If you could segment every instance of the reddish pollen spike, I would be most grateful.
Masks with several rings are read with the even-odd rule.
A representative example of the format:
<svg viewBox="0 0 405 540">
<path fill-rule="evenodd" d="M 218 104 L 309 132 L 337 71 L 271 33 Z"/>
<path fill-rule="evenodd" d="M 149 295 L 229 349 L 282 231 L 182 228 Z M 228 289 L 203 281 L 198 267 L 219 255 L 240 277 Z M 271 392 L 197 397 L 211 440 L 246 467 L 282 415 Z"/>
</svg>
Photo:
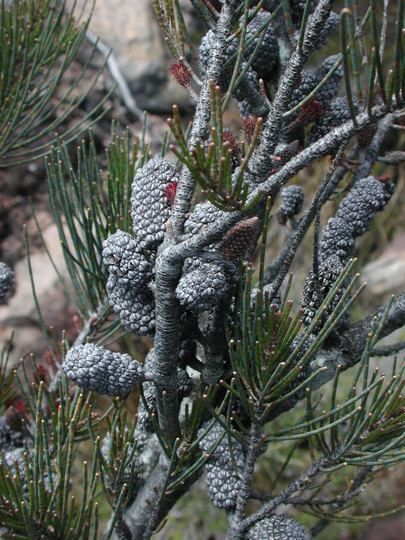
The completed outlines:
<svg viewBox="0 0 405 540">
<path fill-rule="evenodd" d="M 40 381 L 44 381 L 46 380 L 47 372 L 43 365 L 38 365 L 37 367 L 38 373 L 34 373 L 34 376 L 35 382 L 39 383 Z"/>
<path fill-rule="evenodd" d="M 173 205 L 176 194 L 178 182 L 173 182 L 169 184 L 168 185 L 165 190 L 165 194 L 171 205 Z"/>
<path fill-rule="evenodd" d="M 244 130 L 247 141 L 250 143 L 253 137 L 253 136 L 256 126 L 258 118 L 254 116 L 250 116 L 243 120 L 243 122 Z"/>
<path fill-rule="evenodd" d="M 12 404 L 12 405 L 19 413 L 23 415 L 27 415 L 28 412 L 27 407 L 23 401 L 22 400 L 18 400 L 13 403 Z"/>
<path fill-rule="evenodd" d="M 240 151 L 239 145 L 236 136 L 232 133 L 228 132 L 224 132 L 223 135 L 223 139 L 224 143 L 229 143 L 231 151 L 234 156 L 240 156 L 241 152 Z"/>
<path fill-rule="evenodd" d="M 302 106 L 300 113 L 306 120 L 313 119 L 317 116 L 318 116 L 322 113 L 323 109 L 322 103 L 321 103 L 314 98 Z"/>
<path fill-rule="evenodd" d="M 190 77 L 188 72 L 187 69 L 182 62 L 177 62 L 179 63 L 172 64 L 168 69 L 169 73 L 173 76 L 180 85 L 188 87 L 190 86 Z"/>
<path fill-rule="evenodd" d="M 380 182 L 384 183 L 390 181 L 391 179 L 391 177 L 385 174 L 382 175 L 375 179 L 378 180 Z"/>
</svg>

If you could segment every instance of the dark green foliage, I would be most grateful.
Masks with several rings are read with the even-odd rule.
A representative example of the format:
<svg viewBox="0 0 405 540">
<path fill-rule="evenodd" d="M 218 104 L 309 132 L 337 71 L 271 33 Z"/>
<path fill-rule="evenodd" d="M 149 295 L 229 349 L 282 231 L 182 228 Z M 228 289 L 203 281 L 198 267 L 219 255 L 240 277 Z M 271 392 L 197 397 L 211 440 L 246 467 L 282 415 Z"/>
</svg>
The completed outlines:
<svg viewBox="0 0 405 540">
<path fill-rule="evenodd" d="M 1 136 L 0 151 L 0 167 L 31 160 L 50 152 L 49 136 L 54 139 L 55 133 L 86 99 L 95 83 L 79 98 L 76 94 L 77 87 L 83 77 L 86 70 L 85 66 L 73 85 L 69 85 L 69 89 L 59 97 L 55 97 L 55 91 L 83 41 L 87 26 L 87 21 L 78 25 L 73 15 L 74 6 L 68 9 L 66 1 L 48 0 L 19 0 L 8 2 L 2 1 L 0 12 L 0 129 Z M 63 135 L 66 142 L 75 138 L 102 114 L 102 102 L 94 111 L 74 123 Z"/>
<path fill-rule="evenodd" d="M 55 149 L 47 161 L 48 183 L 51 204 L 61 240 L 65 259 L 75 293 L 72 299 L 79 315 L 84 318 L 90 313 L 98 312 L 98 332 L 102 330 L 101 322 L 106 320 L 109 310 L 105 289 L 108 273 L 102 261 L 102 244 L 105 239 L 119 229 L 125 232 L 130 229 L 130 201 L 132 180 L 136 169 L 144 164 L 148 150 L 140 141 L 131 139 L 128 130 L 122 133 L 113 125 L 111 142 L 106 152 L 108 167 L 105 173 L 100 170 L 94 142 L 91 138 L 89 144 L 84 142 L 78 150 L 77 167 L 74 167 L 66 147 L 62 146 Z M 105 330 L 106 335 L 118 328 L 115 320 L 106 325 Z M 68 234 L 65 227 L 66 222 Z"/>
</svg>

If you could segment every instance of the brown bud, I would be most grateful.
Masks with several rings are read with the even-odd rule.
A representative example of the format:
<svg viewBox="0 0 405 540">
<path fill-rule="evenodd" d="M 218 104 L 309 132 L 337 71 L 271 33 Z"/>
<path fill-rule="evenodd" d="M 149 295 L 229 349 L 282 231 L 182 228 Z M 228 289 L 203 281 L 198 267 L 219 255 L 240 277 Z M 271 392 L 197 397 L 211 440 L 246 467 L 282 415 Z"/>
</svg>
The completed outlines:
<svg viewBox="0 0 405 540">
<path fill-rule="evenodd" d="M 221 247 L 223 255 L 226 260 L 236 260 L 244 256 L 249 247 L 256 238 L 258 231 L 258 217 L 252 217 L 254 218 L 247 219 L 238 223 L 230 230 L 228 232 L 222 242 Z"/>
</svg>

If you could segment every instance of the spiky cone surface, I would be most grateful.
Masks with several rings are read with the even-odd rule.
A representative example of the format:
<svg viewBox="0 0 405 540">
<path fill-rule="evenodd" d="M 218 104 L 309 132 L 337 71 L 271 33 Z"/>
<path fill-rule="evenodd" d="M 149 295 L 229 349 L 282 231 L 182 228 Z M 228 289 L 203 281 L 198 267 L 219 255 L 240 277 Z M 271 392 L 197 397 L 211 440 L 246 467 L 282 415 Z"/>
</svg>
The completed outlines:
<svg viewBox="0 0 405 540">
<path fill-rule="evenodd" d="M 229 441 L 224 429 L 220 424 L 216 423 L 200 442 L 199 447 L 204 453 L 211 454 L 206 466 L 207 473 L 206 480 L 209 495 L 214 505 L 222 508 L 229 509 L 235 506 L 237 494 L 241 486 L 241 481 L 239 475 L 243 472 L 244 460 L 242 448 L 239 442 L 231 438 L 232 450 L 232 456 L 229 447 Z M 205 422 L 198 432 L 200 437 L 209 422 Z M 220 444 L 213 450 L 214 445 L 221 439 Z M 234 469 L 233 459 L 234 459 L 237 470 Z"/>
<path fill-rule="evenodd" d="M 191 339 L 187 339 L 182 341 L 180 350 L 179 355 L 179 362 L 182 367 L 186 366 L 196 358 L 197 347 L 195 340 Z"/>
<path fill-rule="evenodd" d="M 238 87 L 234 93 L 234 97 L 238 100 L 239 104 L 240 113 L 242 118 L 253 115 L 253 111 L 249 103 L 249 97 L 246 93 L 247 88 L 252 87 L 256 92 L 260 92 L 259 75 L 254 71 L 252 67 L 249 67 L 245 74 L 244 79 L 245 83 Z M 241 69 L 245 69 L 245 64 L 242 64 Z"/>
<path fill-rule="evenodd" d="M 206 226 L 210 224 L 215 222 L 224 215 L 224 212 L 214 206 L 209 202 L 208 201 L 201 203 L 197 204 L 192 212 L 187 219 L 184 226 L 184 230 L 186 234 L 193 235 L 197 234 Z"/>
<path fill-rule="evenodd" d="M 272 516 L 259 521 L 252 526 L 248 531 L 247 536 L 247 540 L 310 540 L 310 537 L 303 526 L 295 520 L 289 518 L 285 515 L 280 515 L 278 516 Z"/>
<path fill-rule="evenodd" d="M 271 23 L 267 27 L 257 55 L 252 64 L 253 70 L 257 73 L 259 77 L 267 81 L 271 80 L 274 73 L 277 68 L 279 61 L 279 53 L 278 42 Z M 252 20 L 247 24 L 245 43 L 249 41 L 266 21 L 270 18 L 271 14 L 267 10 L 260 9 Z M 247 59 L 251 57 L 260 39 L 260 35 L 255 37 L 252 43 L 245 48 L 243 56 Z"/>
<path fill-rule="evenodd" d="M 110 305 L 119 316 L 122 324 L 126 330 L 137 335 L 144 335 L 153 334 L 155 325 L 154 300 L 152 293 L 145 286 L 147 281 L 151 279 L 152 265 L 145 257 L 139 246 L 128 232 L 118 231 L 103 242 L 102 258 L 109 274 L 106 287 Z"/>
<path fill-rule="evenodd" d="M 304 200 L 304 192 L 302 186 L 292 185 L 281 190 L 281 204 L 277 216 L 280 223 L 286 223 L 287 219 L 288 219 L 296 215 L 301 211 Z"/>
<path fill-rule="evenodd" d="M 179 399 L 186 397 L 192 392 L 193 388 L 193 382 L 189 375 L 185 369 L 177 368 L 177 387 L 178 395 Z"/>
<path fill-rule="evenodd" d="M 143 379 L 143 370 L 139 363 L 129 355 L 111 351 L 98 345 L 89 344 L 75 346 L 69 350 L 66 355 L 63 363 L 62 368 L 68 377 L 76 382 L 79 387 L 98 392 L 100 394 L 106 394 L 112 396 L 124 396 L 131 392 Z"/>
<path fill-rule="evenodd" d="M 343 271 L 344 266 L 340 258 L 336 255 L 331 255 L 320 264 L 319 269 L 318 280 L 313 271 L 309 272 L 304 285 L 300 306 L 302 310 L 302 320 L 307 327 L 311 323 L 316 313 L 332 287 Z M 323 320 L 327 319 L 338 303 L 343 293 L 343 288 L 339 288 L 333 300 L 325 312 Z M 322 327 L 323 322 L 321 320 L 318 328 Z"/>
<path fill-rule="evenodd" d="M 223 427 L 219 423 L 215 423 L 205 436 L 201 440 L 199 444 L 200 449 L 205 453 L 208 453 L 216 459 L 225 452 L 229 452 L 228 445 L 228 441 Z M 198 432 L 200 438 L 211 422 L 207 421 L 202 424 L 202 425 Z M 212 451 L 214 444 L 218 442 L 219 438 L 221 441 L 215 451 Z"/>
<path fill-rule="evenodd" d="M 178 175 L 175 166 L 162 157 L 156 156 L 136 172 L 132 185 L 131 205 L 132 209 L 131 213 L 133 225 L 133 229 L 136 236 L 137 243 L 142 250 L 155 249 L 163 240 L 166 228 L 166 223 L 170 217 L 171 207 L 171 203 L 167 195 L 167 190 L 169 185 L 178 182 Z"/>
<path fill-rule="evenodd" d="M 306 98 L 311 91 L 316 87 L 317 81 L 315 74 L 311 70 L 303 69 L 301 75 L 300 80 L 297 85 L 293 90 L 288 104 L 288 109 L 291 109 L 298 105 L 302 100 Z M 287 126 L 298 118 L 300 112 L 295 112 L 286 119 Z"/>
<path fill-rule="evenodd" d="M 22 491 L 24 498 L 28 498 L 28 488 L 27 475 L 24 457 L 26 451 L 25 447 L 11 447 L 2 448 L 4 459 L 6 463 L 11 470 L 13 475 L 15 474 L 15 463 L 16 461 L 20 474 Z M 0 463 L 2 460 L 0 456 Z"/>
<path fill-rule="evenodd" d="M 287 163 L 300 152 L 299 140 L 295 140 L 290 143 L 283 145 L 281 149 L 276 149 L 277 151 L 276 155 L 278 159 L 275 163 L 276 168 L 280 168 Z"/>
<path fill-rule="evenodd" d="M 342 65 L 340 65 L 318 92 L 315 97 L 316 99 L 322 103 L 324 109 L 328 108 L 332 100 L 336 97 L 339 92 L 344 71 Z M 335 64 L 341 56 L 340 54 L 330 56 L 323 61 L 321 65 L 315 73 L 318 85 Z"/>
<path fill-rule="evenodd" d="M 340 203 L 336 216 L 352 226 L 353 230 L 353 236 L 356 237 L 362 235 L 369 229 L 371 221 L 377 212 L 383 210 L 391 195 L 391 182 L 388 183 L 380 182 L 372 176 L 367 177 L 359 180 L 352 188 L 347 196 Z"/>
<path fill-rule="evenodd" d="M 154 428 L 152 419 L 151 414 L 157 414 L 157 402 L 155 386 L 152 382 L 145 382 L 143 385 L 144 396 L 147 404 L 147 409 L 144 405 L 142 401 L 139 404 L 137 416 L 136 435 L 138 432 L 143 433 L 154 433 Z"/>
<path fill-rule="evenodd" d="M 305 380 L 310 374 L 311 370 L 309 366 L 309 360 L 301 365 L 302 368 L 294 378 L 292 382 L 288 385 L 284 391 L 284 395 L 285 394 L 289 393 Z M 294 361 L 294 365 L 298 364 L 302 359 L 316 339 L 315 335 L 311 333 L 307 338 L 301 347 Z M 294 339 L 291 345 L 291 353 L 295 350 L 304 337 L 304 333 L 298 333 Z"/>
<path fill-rule="evenodd" d="M 114 283 L 118 282 L 122 285 L 127 285 L 135 292 L 140 289 L 145 282 L 150 279 L 151 266 L 150 262 L 146 259 L 134 238 L 129 233 L 119 230 L 104 241 L 102 245 L 103 247 L 102 255 L 104 264 L 107 269 L 111 279 Z"/>
<path fill-rule="evenodd" d="M 235 54 L 237 54 L 239 45 L 237 39 L 232 39 L 226 46 L 223 52 L 223 59 L 222 68 L 219 79 L 216 83 L 220 86 L 222 91 L 226 91 L 231 80 L 235 62 L 233 61 L 226 64 L 227 61 Z M 200 67 L 203 74 L 207 71 L 209 61 L 215 38 L 214 32 L 210 29 L 202 39 L 199 51 L 199 55 Z"/>
<path fill-rule="evenodd" d="M 354 253 L 354 248 L 355 244 L 353 236 L 353 227 L 343 219 L 337 217 L 330 218 L 322 231 L 322 234 L 320 240 L 320 250 L 319 255 L 321 263 L 330 257 L 330 256 L 335 255 L 339 257 L 343 264 L 346 264 L 350 258 Z"/>
<path fill-rule="evenodd" d="M 269 298 L 273 295 L 274 291 L 274 285 L 270 283 L 271 284 L 264 285 L 261 292 L 263 299 L 263 320 L 265 321 L 266 317 L 265 310 L 265 295 Z M 256 303 L 257 301 L 257 296 L 259 289 L 256 287 L 252 289 L 251 296 L 251 309 L 252 317 L 254 317 Z M 281 293 L 279 289 L 276 295 L 269 307 L 272 309 L 273 305 L 277 312 L 280 308 L 281 302 Z"/>
<path fill-rule="evenodd" d="M 127 459 L 121 481 L 122 485 L 125 483 L 129 485 L 132 482 L 136 481 L 141 475 L 143 471 L 143 463 L 139 458 L 139 453 L 138 442 L 133 437 L 129 442 L 129 446 L 127 456 L 133 454 L 132 460 Z M 101 454 L 108 464 L 109 463 L 110 457 L 110 453 L 114 456 L 116 455 L 116 451 L 114 447 L 115 441 L 111 436 L 110 432 L 108 431 L 102 440 L 101 449 Z M 127 434 L 128 428 L 126 426 L 124 429 Z M 136 446 L 134 451 L 135 444 Z"/>
<path fill-rule="evenodd" d="M 122 284 L 119 279 L 114 279 L 111 274 L 107 282 L 107 293 L 109 300 L 109 304 L 118 315 L 123 326 L 127 331 L 137 335 L 153 335 L 155 330 L 155 301 L 152 293 L 147 287 L 138 292 L 133 290 L 130 284 Z"/>
<path fill-rule="evenodd" d="M 198 313 L 210 310 L 229 292 L 229 285 L 222 265 L 212 262 L 206 262 L 200 259 L 195 259 L 193 265 L 187 272 L 183 274 L 176 289 L 176 296 L 184 308 Z"/>
<path fill-rule="evenodd" d="M 237 260 L 245 255 L 248 250 L 256 239 L 258 231 L 258 217 L 253 217 L 239 222 L 227 232 L 221 244 L 221 250 L 225 260 Z"/>
<path fill-rule="evenodd" d="M 308 136 L 307 141 L 308 146 L 312 144 L 329 133 L 334 127 L 338 127 L 351 119 L 349 106 L 346 97 L 340 97 L 335 99 L 331 102 L 330 107 L 321 114 L 312 128 Z M 354 102 L 355 113 L 358 113 L 358 106 L 357 102 Z"/>
<path fill-rule="evenodd" d="M 208 489 L 208 494 L 213 504 L 219 508 L 228 509 L 234 508 L 236 505 L 236 500 L 242 485 L 239 475 L 235 472 L 233 468 L 224 468 L 214 463 L 208 463 L 206 466 L 206 482 Z"/>
<path fill-rule="evenodd" d="M 4 297 L 13 284 L 14 282 L 14 273 L 10 267 L 6 264 L 4 262 L 0 262 L 0 304 Z"/>
</svg>

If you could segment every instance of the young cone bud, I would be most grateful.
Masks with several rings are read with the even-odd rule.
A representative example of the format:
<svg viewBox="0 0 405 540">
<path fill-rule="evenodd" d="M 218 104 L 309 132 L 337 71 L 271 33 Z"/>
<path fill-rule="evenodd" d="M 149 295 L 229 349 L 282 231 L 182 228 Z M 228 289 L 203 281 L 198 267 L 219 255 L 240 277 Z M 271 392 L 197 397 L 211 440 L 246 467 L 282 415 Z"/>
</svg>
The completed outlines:
<svg viewBox="0 0 405 540">
<path fill-rule="evenodd" d="M 221 245 L 221 249 L 224 257 L 227 260 L 236 260 L 244 256 L 246 252 L 256 238 L 258 230 L 258 217 L 254 217 L 238 223 L 227 233 Z"/>
</svg>

